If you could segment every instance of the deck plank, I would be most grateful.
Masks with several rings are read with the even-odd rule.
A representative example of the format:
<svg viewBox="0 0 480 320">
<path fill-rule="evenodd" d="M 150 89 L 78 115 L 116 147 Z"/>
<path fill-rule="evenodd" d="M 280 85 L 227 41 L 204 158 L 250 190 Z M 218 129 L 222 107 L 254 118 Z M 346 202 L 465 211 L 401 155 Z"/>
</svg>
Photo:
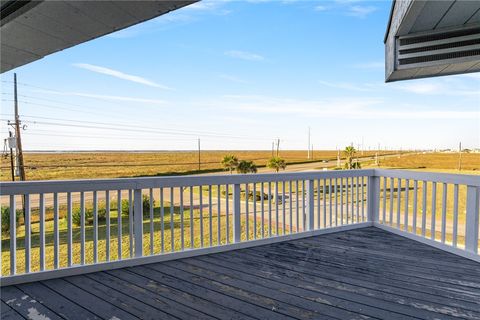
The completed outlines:
<svg viewBox="0 0 480 320">
<path fill-rule="evenodd" d="M 23 317 L 17 312 L 9 306 L 2 301 L 0 299 L 0 319 L 5 320 L 21 320 L 26 319 Z"/>
<path fill-rule="evenodd" d="M 42 284 L 38 282 L 16 285 L 19 289 L 50 309 L 54 311 L 59 315 L 65 318 L 82 320 L 83 319 L 101 319 L 89 311 L 85 308 L 83 308 Z"/>
<path fill-rule="evenodd" d="M 307 238 L 171 261 L 1 288 L 1 319 L 24 319 L 44 315 L 50 319 L 240 319 L 399 319 L 480 319 L 480 264 L 374 227 L 370 227 Z"/>
</svg>

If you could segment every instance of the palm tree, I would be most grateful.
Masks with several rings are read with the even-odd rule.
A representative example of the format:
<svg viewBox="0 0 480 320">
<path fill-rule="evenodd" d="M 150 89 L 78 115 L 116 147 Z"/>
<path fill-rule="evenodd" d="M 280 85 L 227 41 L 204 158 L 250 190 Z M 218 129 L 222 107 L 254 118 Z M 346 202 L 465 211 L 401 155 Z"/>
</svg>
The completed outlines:
<svg viewBox="0 0 480 320">
<path fill-rule="evenodd" d="M 257 172 L 257 168 L 255 164 L 251 161 L 241 160 L 238 164 L 236 168 L 237 172 L 240 173 L 246 174 L 249 173 L 255 173 Z"/>
<path fill-rule="evenodd" d="M 226 170 L 230 171 L 230 174 L 234 173 L 233 172 L 237 167 L 239 163 L 238 159 L 236 156 L 232 155 L 227 155 L 225 156 L 224 156 L 221 163 Z"/>
<path fill-rule="evenodd" d="M 344 151 L 345 157 L 346 157 L 346 161 L 345 165 L 346 169 L 353 169 L 353 165 L 352 164 L 354 156 L 356 152 L 355 148 L 352 146 L 347 146 Z"/>
<path fill-rule="evenodd" d="M 283 159 L 279 157 L 271 157 L 267 163 L 267 167 L 273 169 L 277 172 L 281 169 L 285 170 L 286 166 L 286 161 Z"/>
</svg>

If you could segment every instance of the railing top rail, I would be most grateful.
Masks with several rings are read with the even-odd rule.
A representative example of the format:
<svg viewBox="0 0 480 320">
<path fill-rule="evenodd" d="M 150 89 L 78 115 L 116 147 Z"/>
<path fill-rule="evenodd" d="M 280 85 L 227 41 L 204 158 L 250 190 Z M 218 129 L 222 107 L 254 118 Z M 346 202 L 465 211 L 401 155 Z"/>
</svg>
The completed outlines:
<svg viewBox="0 0 480 320">
<path fill-rule="evenodd" d="M 475 175 L 455 174 L 436 172 L 421 172 L 406 170 L 395 170 L 375 169 L 375 176 L 418 180 L 433 182 L 443 183 L 447 183 L 480 187 L 480 175 Z"/>
<path fill-rule="evenodd" d="M 25 182 L 2 182 L 0 188 L 0 195 L 36 194 L 43 193 L 70 192 L 95 191 L 135 189 L 142 189 L 164 187 L 174 187 L 227 184 L 235 184 L 284 181 L 315 179 L 323 179 L 353 177 L 370 176 L 374 176 L 374 169 L 365 169 L 363 170 L 321 171 L 312 171 L 289 173 L 245 174 L 200 175 L 154 177 L 132 178 L 100 179 L 76 180 L 23 181 Z"/>
</svg>

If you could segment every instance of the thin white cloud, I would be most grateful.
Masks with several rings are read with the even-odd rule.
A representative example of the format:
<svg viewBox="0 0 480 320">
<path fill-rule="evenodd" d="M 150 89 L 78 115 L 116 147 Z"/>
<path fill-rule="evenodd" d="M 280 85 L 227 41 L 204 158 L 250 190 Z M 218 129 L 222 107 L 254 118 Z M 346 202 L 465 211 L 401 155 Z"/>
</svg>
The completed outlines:
<svg viewBox="0 0 480 320">
<path fill-rule="evenodd" d="M 236 50 L 229 50 L 231 51 L 226 51 L 224 54 L 227 56 L 234 58 L 251 61 L 262 61 L 266 58 L 259 54 L 244 51 Z"/>
<path fill-rule="evenodd" d="M 67 96 L 74 96 L 90 98 L 113 101 L 135 102 L 142 103 L 162 105 L 166 103 L 164 100 L 152 99 L 142 98 L 127 96 L 106 95 L 100 94 L 96 94 L 77 92 L 65 92 L 39 89 L 34 91 L 47 94 Z"/>
<path fill-rule="evenodd" d="M 232 82 L 245 84 L 248 83 L 248 82 L 238 77 L 231 75 L 225 74 L 221 74 L 218 76 L 222 79 L 227 80 Z"/>
<path fill-rule="evenodd" d="M 171 90 L 171 88 L 161 84 L 152 81 L 147 79 L 140 76 L 132 75 L 116 70 L 100 66 L 84 63 L 74 63 L 73 66 L 90 71 L 97 73 L 111 76 L 116 78 L 133 82 L 149 86 L 166 90 Z"/>
<path fill-rule="evenodd" d="M 425 106 L 409 106 L 409 108 L 391 108 L 391 103 L 384 100 L 380 98 L 362 97 L 342 98 L 318 100 L 308 100 L 262 96 L 226 95 L 203 105 L 213 108 L 219 108 L 237 113 L 244 113 L 249 115 L 258 114 L 269 114 L 273 116 L 277 115 L 281 117 L 287 115 L 314 118 L 349 119 L 467 119 L 478 118 L 480 115 L 478 111 L 463 110 L 461 111 L 447 111 L 433 108 L 425 111 Z"/>
<path fill-rule="evenodd" d="M 319 84 L 329 87 L 333 88 L 346 90 L 353 91 L 359 91 L 366 92 L 375 90 L 378 86 L 374 84 L 366 83 L 368 84 L 362 84 L 362 85 L 346 82 L 337 82 L 323 81 L 319 81 Z"/>
<path fill-rule="evenodd" d="M 328 10 L 328 7 L 323 5 L 318 5 L 314 7 L 314 10 L 317 11 L 324 11 Z"/>
<path fill-rule="evenodd" d="M 383 61 L 373 61 L 371 62 L 370 62 L 355 64 L 354 67 L 360 69 L 383 69 L 385 66 L 385 62 Z"/>
<path fill-rule="evenodd" d="M 394 89 L 417 94 L 432 95 L 443 95 L 466 96 L 475 96 L 480 97 L 480 92 L 478 89 L 472 88 L 462 85 L 456 85 L 453 83 L 448 83 L 448 80 L 438 82 L 416 82 L 397 84 L 393 84 L 391 87 Z"/>
<path fill-rule="evenodd" d="M 377 10 L 377 8 L 373 6 L 364 6 L 356 5 L 348 8 L 347 15 L 356 17 L 360 18 L 364 18 L 368 16 L 370 14 Z"/>
</svg>

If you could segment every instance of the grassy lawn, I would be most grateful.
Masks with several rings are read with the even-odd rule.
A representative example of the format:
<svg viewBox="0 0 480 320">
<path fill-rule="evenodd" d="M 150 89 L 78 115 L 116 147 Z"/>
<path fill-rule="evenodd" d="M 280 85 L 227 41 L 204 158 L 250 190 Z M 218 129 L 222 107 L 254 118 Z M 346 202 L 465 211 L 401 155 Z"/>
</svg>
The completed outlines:
<svg viewBox="0 0 480 320">
<path fill-rule="evenodd" d="M 200 226 L 203 225 L 203 246 L 210 247 L 210 235 L 212 235 L 212 245 L 226 244 L 226 215 L 219 216 L 216 212 L 212 212 L 212 228 L 210 233 L 209 213 L 207 209 L 203 209 L 203 219 L 200 219 L 200 210 L 193 210 L 193 217 L 191 221 L 189 209 L 184 211 L 184 248 L 191 248 L 190 227 L 193 223 L 194 236 L 193 243 L 194 248 L 201 248 Z M 54 264 L 54 253 L 53 244 L 54 234 L 53 221 L 46 221 L 45 226 L 45 269 L 52 269 Z M 110 260 L 118 260 L 118 235 L 117 212 L 112 210 L 110 220 Z M 60 246 L 59 263 L 61 267 L 66 267 L 68 251 L 67 244 L 67 219 L 59 219 Z M 40 253 L 39 242 L 39 223 L 32 223 L 32 240 L 31 259 L 32 271 L 39 271 L 39 257 Z M 25 252 L 24 248 L 25 226 L 20 226 L 17 230 L 17 273 L 23 273 L 25 269 Z M 153 236 L 153 253 L 157 254 L 162 252 L 162 246 L 160 208 L 155 208 L 153 224 L 154 231 Z M 170 207 L 164 207 L 164 233 L 163 246 L 164 252 L 172 252 L 171 222 Z M 106 237 L 106 221 L 99 221 L 98 232 L 98 261 L 106 261 L 107 242 Z M 175 207 L 173 218 L 174 234 L 173 239 L 174 251 L 181 251 L 181 215 L 178 207 Z M 122 220 L 122 258 L 130 258 L 130 244 L 128 216 L 123 215 Z M 2 240 L 2 275 L 8 275 L 10 271 L 10 255 L 9 251 L 10 239 L 7 233 Z M 87 264 L 93 263 L 93 225 L 87 225 L 85 229 L 85 249 L 86 255 L 85 260 Z M 74 225 L 73 232 L 73 264 L 80 264 L 80 242 L 81 236 L 79 227 Z M 144 254 L 149 255 L 151 250 L 150 231 L 150 220 L 147 214 L 144 218 L 144 234 L 143 238 L 144 244 Z M 246 217 L 242 214 L 242 239 L 246 241 Z M 233 224 L 232 217 L 229 217 L 229 240 L 233 240 Z M 253 239 L 254 234 L 252 217 L 249 221 L 249 239 Z M 258 221 L 256 231 L 257 237 L 261 237 L 262 232 Z M 268 226 L 265 222 L 264 229 L 265 235 L 268 234 Z M 216 237 L 220 228 L 220 240 Z M 278 231 L 282 235 L 281 225 Z M 276 233 L 273 223 L 272 231 Z"/>
</svg>

